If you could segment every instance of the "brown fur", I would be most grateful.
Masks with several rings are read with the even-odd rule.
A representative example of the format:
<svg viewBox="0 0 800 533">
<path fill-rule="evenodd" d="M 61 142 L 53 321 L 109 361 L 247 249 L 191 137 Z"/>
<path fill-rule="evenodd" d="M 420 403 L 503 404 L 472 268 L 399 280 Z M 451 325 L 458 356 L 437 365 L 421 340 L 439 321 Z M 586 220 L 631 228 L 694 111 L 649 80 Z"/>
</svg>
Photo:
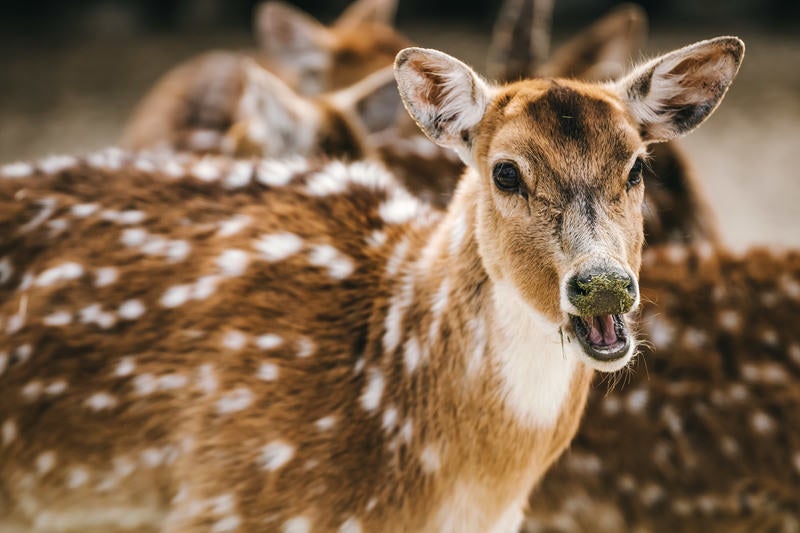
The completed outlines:
<svg viewBox="0 0 800 533">
<path fill-rule="evenodd" d="M 800 321 L 800 256 L 799 252 L 754 249 L 740 255 L 704 243 L 693 247 L 674 245 L 650 248 L 645 252 L 640 283 L 643 299 L 643 331 L 653 344 L 645 344 L 642 362 L 611 391 L 603 382 L 595 385 L 580 431 L 563 461 L 553 469 L 533 496 L 526 531 L 609 531 L 632 530 L 672 531 L 796 531 L 800 509 L 795 488 L 800 484 L 800 411 L 800 346 L 796 330 Z"/>
</svg>

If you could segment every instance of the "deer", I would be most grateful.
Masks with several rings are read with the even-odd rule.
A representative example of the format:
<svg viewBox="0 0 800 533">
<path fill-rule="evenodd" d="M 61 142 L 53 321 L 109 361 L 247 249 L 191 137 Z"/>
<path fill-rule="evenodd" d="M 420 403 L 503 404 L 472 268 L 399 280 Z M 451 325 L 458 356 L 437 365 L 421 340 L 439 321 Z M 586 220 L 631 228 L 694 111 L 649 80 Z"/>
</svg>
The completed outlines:
<svg viewBox="0 0 800 533">
<path fill-rule="evenodd" d="M 108 151 L 82 158 L 66 156 L 3 166 L 0 182 L 0 443 L 0 492 L 3 526 L 38 531 L 152 529 L 162 531 L 517 531 L 530 490 L 565 449 L 576 432 L 594 372 L 615 372 L 630 365 L 638 346 L 631 318 L 640 300 L 638 282 L 643 237 L 641 159 L 647 145 L 685 134 L 703 122 L 721 102 L 741 63 L 745 45 L 736 37 L 717 37 L 656 57 L 615 82 L 596 84 L 563 79 L 534 79 L 493 86 L 460 60 L 436 50 L 409 47 L 399 53 L 393 66 L 404 106 L 427 136 L 457 153 L 468 167 L 445 211 L 415 198 L 381 167 L 370 162 L 274 161 Z"/>
<path fill-rule="evenodd" d="M 263 90 L 297 93 L 300 97 L 312 97 L 350 87 L 372 74 L 391 65 L 396 53 L 410 43 L 390 26 L 396 10 L 396 0 L 355 0 L 330 27 L 326 27 L 309 15 L 287 4 L 272 1 L 261 4 L 254 10 L 254 27 L 259 47 L 254 51 L 211 51 L 192 58 L 168 71 L 140 101 L 124 129 L 120 144 L 126 151 L 158 148 L 236 155 L 237 144 L 229 139 L 246 138 L 245 146 L 259 141 L 264 132 L 246 137 L 246 122 L 253 110 L 242 109 L 242 100 L 250 87 L 243 73 L 253 69 L 252 62 L 261 65 L 276 80 Z M 309 155 L 287 149 L 279 155 Z M 301 116 L 292 117 L 299 127 L 306 127 Z M 276 149 L 270 149 L 263 156 L 275 157 Z M 289 125 L 282 125 L 281 134 L 285 135 Z"/>
<path fill-rule="evenodd" d="M 800 441 L 798 411 L 800 404 L 800 344 L 796 330 L 800 319 L 800 251 L 754 248 L 739 254 L 701 241 L 690 245 L 674 243 L 645 249 L 639 286 L 643 303 L 640 331 L 649 339 L 640 355 L 648 367 L 626 377 L 625 387 L 619 391 L 593 390 L 581 428 L 569 451 L 549 473 L 532 497 L 524 531 L 623 531 L 758 530 L 795 531 L 799 528 L 797 487 L 800 482 Z"/>
<path fill-rule="evenodd" d="M 511 81 L 524 77 L 565 77 L 599 81 L 615 78 L 623 72 L 630 59 L 638 55 L 647 35 L 647 16 L 642 8 L 631 3 L 619 6 L 550 52 L 550 32 L 554 0 L 507 0 L 502 7 L 493 32 L 488 65 L 490 75 L 499 80 Z M 722 244 L 716 217 L 696 172 L 681 146 L 673 140 L 652 146 L 645 170 L 645 178 L 648 184 L 645 206 L 646 239 L 647 245 L 657 245 L 669 242 L 690 243 L 694 240 Z"/>
</svg>

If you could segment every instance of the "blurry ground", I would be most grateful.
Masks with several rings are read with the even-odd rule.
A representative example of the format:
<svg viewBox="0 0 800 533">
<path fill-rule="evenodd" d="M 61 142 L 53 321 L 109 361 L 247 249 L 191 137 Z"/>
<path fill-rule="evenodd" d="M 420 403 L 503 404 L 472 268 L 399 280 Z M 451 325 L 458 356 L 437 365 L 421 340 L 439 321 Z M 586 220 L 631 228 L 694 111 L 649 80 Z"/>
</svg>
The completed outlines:
<svg viewBox="0 0 800 533">
<path fill-rule="evenodd" d="M 747 43 L 747 53 L 742 70 L 725 102 L 710 121 L 683 141 L 703 182 L 722 223 L 723 236 L 737 249 L 756 243 L 784 244 L 800 247 L 800 122 L 800 36 L 728 27 L 718 30 L 653 31 L 648 52 L 663 51 L 704 38 L 727 33 L 739 34 Z M 251 45 L 248 33 L 188 34 L 117 39 L 71 44 L 62 37 L 46 43 L 39 38 L 20 37 L 0 48 L 0 163 L 61 152 L 81 153 L 116 142 L 123 123 L 139 97 L 166 69 L 195 52 L 216 47 L 237 48 Z M 404 30 L 419 45 L 443 49 L 482 68 L 488 45 L 488 32 L 417 26 Z"/>
</svg>

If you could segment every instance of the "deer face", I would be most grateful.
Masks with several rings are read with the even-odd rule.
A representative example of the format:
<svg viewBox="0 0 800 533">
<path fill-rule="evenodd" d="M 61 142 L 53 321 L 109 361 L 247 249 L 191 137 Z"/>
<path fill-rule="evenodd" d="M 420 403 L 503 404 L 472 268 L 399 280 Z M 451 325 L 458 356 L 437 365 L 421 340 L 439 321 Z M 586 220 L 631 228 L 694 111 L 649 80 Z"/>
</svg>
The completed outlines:
<svg viewBox="0 0 800 533">
<path fill-rule="evenodd" d="M 397 57 L 396 73 L 404 103 L 422 128 L 436 143 L 453 148 L 474 171 L 477 210 L 476 237 L 484 266 L 492 279 L 510 283 L 534 311 L 579 340 L 585 361 L 597 370 L 614 371 L 625 365 L 633 355 L 635 344 L 624 316 L 638 305 L 637 274 L 640 266 L 643 237 L 642 203 L 644 191 L 641 175 L 647 145 L 686 133 L 703 121 L 716 107 L 737 71 L 744 47 L 736 38 L 721 38 L 687 47 L 650 62 L 619 82 L 600 86 L 564 80 L 529 80 L 498 88 L 490 87 L 463 63 L 433 50 L 407 49 Z"/>
</svg>

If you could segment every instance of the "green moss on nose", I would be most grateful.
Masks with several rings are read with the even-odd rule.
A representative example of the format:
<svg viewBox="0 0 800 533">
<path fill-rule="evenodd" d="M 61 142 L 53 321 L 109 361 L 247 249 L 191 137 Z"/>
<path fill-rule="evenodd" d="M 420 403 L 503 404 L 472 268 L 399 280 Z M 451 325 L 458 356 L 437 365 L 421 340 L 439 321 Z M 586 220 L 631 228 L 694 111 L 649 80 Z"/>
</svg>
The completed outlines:
<svg viewBox="0 0 800 533">
<path fill-rule="evenodd" d="M 595 316 L 607 314 L 621 314 L 627 312 L 633 306 L 634 300 L 628 289 L 630 285 L 630 281 L 615 275 L 605 274 L 593 275 L 587 282 L 576 281 L 577 285 L 583 294 L 576 295 L 572 301 L 582 317 Z"/>
</svg>

